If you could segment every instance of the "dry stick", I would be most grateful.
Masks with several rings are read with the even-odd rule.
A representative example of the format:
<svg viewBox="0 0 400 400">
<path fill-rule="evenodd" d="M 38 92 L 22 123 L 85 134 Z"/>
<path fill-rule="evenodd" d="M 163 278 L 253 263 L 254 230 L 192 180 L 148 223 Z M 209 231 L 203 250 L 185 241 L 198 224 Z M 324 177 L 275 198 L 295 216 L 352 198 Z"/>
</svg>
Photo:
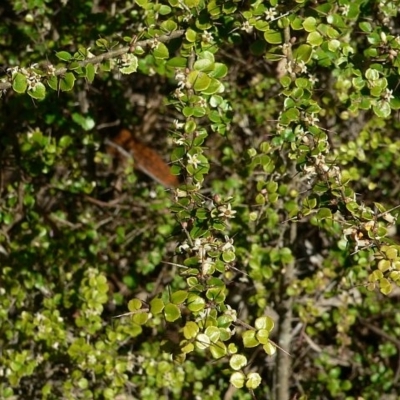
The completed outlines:
<svg viewBox="0 0 400 400">
<path fill-rule="evenodd" d="M 278 345 L 286 351 L 277 353 L 275 384 L 275 400 L 290 400 L 290 388 L 292 361 L 291 357 L 289 356 L 292 338 L 293 298 L 287 294 L 287 288 L 295 277 L 295 260 L 286 265 L 285 271 L 282 275 L 281 280 L 281 286 L 280 291 L 281 295 L 279 307 L 277 310 L 280 316 Z M 288 62 L 292 61 L 290 27 L 284 28 L 284 52 Z M 289 242 L 287 246 L 293 249 L 297 238 L 297 224 L 291 224 L 289 234 Z"/>
<path fill-rule="evenodd" d="M 275 387 L 275 400 L 290 400 L 290 387 L 292 360 L 290 356 L 289 356 L 292 338 L 293 302 L 293 298 L 287 294 L 287 289 L 288 287 L 295 277 L 295 261 L 293 260 L 286 266 L 285 271 L 281 278 L 281 286 L 280 291 L 281 295 L 279 307 L 277 309 L 280 316 L 279 331 L 279 337 L 278 342 L 280 347 L 286 351 L 277 352 Z M 291 224 L 290 229 L 290 235 L 288 247 L 293 248 L 297 237 L 297 224 Z"/>
<path fill-rule="evenodd" d="M 89 64 L 99 64 L 106 60 L 117 58 L 132 51 L 132 46 L 126 46 L 119 49 L 109 51 L 103 54 L 93 57 L 88 58 L 79 62 L 78 63 L 78 67 L 84 67 Z M 183 30 L 177 30 L 168 35 L 163 35 L 155 38 L 139 41 L 134 44 L 134 48 L 139 46 L 145 48 L 145 47 L 153 45 L 155 41 L 162 42 L 164 43 L 182 36 L 185 31 Z M 53 75 L 56 76 L 64 75 L 68 71 L 68 67 L 61 67 L 63 68 L 56 69 Z M 12 82 L 0 82 L 0 90 L 6 90 L 12 87 Z"/>
</svg>

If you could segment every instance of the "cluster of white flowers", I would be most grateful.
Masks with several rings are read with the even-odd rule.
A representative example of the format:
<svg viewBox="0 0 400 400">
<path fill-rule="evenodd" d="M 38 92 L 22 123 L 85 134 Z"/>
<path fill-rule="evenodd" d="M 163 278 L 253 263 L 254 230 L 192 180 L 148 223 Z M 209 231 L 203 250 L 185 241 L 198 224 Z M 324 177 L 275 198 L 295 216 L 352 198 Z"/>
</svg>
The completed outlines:
<svg viewBox="0 0 400 400">
<path fill-rule="evenodd" d="M 197 255 L 199 264 L 201 264 L 201 269 L 202 275 L 212 274 L 214 271 L 215 260 L 214 262 L 215 254 L 211 255 L 208 253 L 218 251 L 230 251 L 234 252 L 235 248 L 233 244 L 234 240 L 225 234 L 225 242 L 219 239 L 213 237 L 203 238 L 196 238 L 191 245 L 186 241 L 178 247 L 179 251 L 184 252 L 193 252 Z"/>
<path fill-rule="evenodd" d="M 297 61 L 291 61 L 287 62 L 286 67 L 287 72 L 290 74 L 306 73 L 308 72 L 307 67 L 304 61 L 303 60 L 299 60 Z"/>
<path fill-rule="evenodd" d="M 37 67 L 37 64 L 33 64 L 30 68 L 26 68 L 14 67 L 8 69 L 7 72 L 11 73 L 12 77 L 13 77 L 18 73 L 20 73 L 26 76 L 27 80 L 28 91 L 29 90 L 33 90 L 40 81 L 41 79 L 40 75 L 36 73 L 36 72 L 32 69 Z"/>
</svg>

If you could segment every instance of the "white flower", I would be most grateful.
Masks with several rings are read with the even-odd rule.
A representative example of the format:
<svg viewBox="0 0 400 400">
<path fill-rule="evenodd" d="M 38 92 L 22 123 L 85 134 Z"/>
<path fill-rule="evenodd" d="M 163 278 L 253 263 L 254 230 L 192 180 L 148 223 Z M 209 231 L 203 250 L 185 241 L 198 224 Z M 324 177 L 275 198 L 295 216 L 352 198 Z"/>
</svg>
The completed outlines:
<svg viewBox="0 0 400 400">
<path fill-rule="evenodd" d="M 349 12 L 350 8 L 350 5 L 346 4 L 339 8 L 343 16 L 347 16 Z"/>
<path fill-rule="evenodd" d="M 310 74 L 308 75 L 309 77 L 310 82 L 314 85 L 315 83 L 319 82 L 319 79 L 314 75 L 316 74 Z"/>
<path fill-rule="evenodd" d="M 210 274 L 214 265 L 214 263 L 211 258 L 207 257 L 206 259 L 202 261 L 202 274 L 205 275 Z"/>
<path fill-rule="evenodd" d="M 182 243 L 182 244 L 178 246 L 178 250 L 181 252 L 186 252 L 190 247 L 187 242 L 186 242 Z"/>
<path fill-rule="evenodd" d="M 220 211 L 221 212 L 217 215 L 220 217 L 230 218 L 234 218 L 236 213 L 236 211 L 234 210 L 232 210 L 231 205 L 229 202 L 227 205 L 222 205 L 218 207 L 218 211 Z"/>
<path fill-rule="evenodd" d="M 174 127 L 177 131 L 178 130 L 182 128 L 183 128 L 184 124 L 183 122 L 179 122 L 178 118 L 177 120 L 176 118 L 173 122 Z"/>
<path fill-rule="evenodd" d="M 393 90 L 390 90 L 386 88 L 384 92 L 382 94 L 383 99 L 388 102 L 393 99 L 394 99 L 394 97 L 392 93 L 393 93 Z"/>
<path fill-rule="evenodd" d="M 266 19 L 267 21 L 270 20 L 270 21 L 274 20 L 278 13 L 275 8 L 271 8 L 266 11 L 265 12 Z"/>
<path fill-rule="evenodd" d="M 213 41 L 213 36 L 210 32 L 206 31 L 204 31 L 202 35 L 202 41 L 206 43 L 209 43 Z"/>
<path fill-rule="evenodd" d="M 307 73 L 307 67 L 304 61 L 302 60 L 300 60 L 297 64 L 298 68 L 299 68 L 301 73 Z"/>
<path fill-rule="evenodd" d="M 221 251 L 226 251 L 230 250 L 234 252 L 235 251 L 235 247 L 233 245 L 234 240 L 226 235 L 225 234 L 225 239 L 226 243 L 221 247 Z"/>
<path fill-rule="evenodd" d="M 246 33 L 251 34 L 253 31 L 253 26 L 247 21 L 245 21 L 242 25 L 240 29 L 245 31 Z"/>
<path fill-rule="evenodd" d="M 193 166 L 196 170 L 198 166 L 200 163 L 200 159 L 199 161 L 198 156 L 197 154 L 191 155 L 192 154 L 187 154 L 188 160 L 189 161 L 187 161 L 189 165 L 193 165 Z"/>
</svg>

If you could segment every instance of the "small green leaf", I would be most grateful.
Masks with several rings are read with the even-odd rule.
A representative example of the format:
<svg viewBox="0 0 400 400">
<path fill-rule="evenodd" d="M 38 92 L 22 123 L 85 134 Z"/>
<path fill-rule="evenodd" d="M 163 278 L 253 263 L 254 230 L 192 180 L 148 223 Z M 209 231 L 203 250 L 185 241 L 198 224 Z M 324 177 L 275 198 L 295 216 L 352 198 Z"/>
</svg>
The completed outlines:
<svg viewBox="0 0 400 400">
<path fill-rule="evenodd" d="M 202 311 L 205 307 L 205 300 L 201 297 L 195 294 L 191 293 L 190 293 L 187 300 L 187 306 L 189 310 L 193 312 L 197 312 Z"/>
<path fill-rule="evenodd" d="M 266 30 L 264 33 L 264 37 L 267 42 L 271 44 L 281 44 L 283 41 L 282 34 L 280 31 L 270 30 Z"/>
<path fill-rule="evenodd" d="M 310 45 L 306 44 L 302 44 L 296 49 L 295 50 L 293 55 L 296 60 L 301 60 L 305 62 L 306 64 L 311 58 L 312 52 L 312 48 Z"/>
<path fill-rule="evenodd" d="M 91 83 L 92 83 L 94 79 L 95 75 L 95 68 L 93 64 L 89 63 L 90 64 L 87 64 L 85 68 L 86 70 L 86 78 L 90 84 Z"/>
<path fill-rule="evenodd" d="M 168 322 L 173 322 L 180 318 L 181 316 L 181 312 L 178 306 L 174 304 L 170 303 L 169 303 L 165 306 L 164 311 L 164 313 L 165 317 Z"/>
<path fill-rule="evenodd" d="M 307 43 L 308 43 L 313 46 L 320 46 L 323 42 L 323 38 L 319 32 L 317 31 L 316 31 L 309 33 L 309 35 L 307 37 Z"/>
<path fill-rule="evenodd" d="M 252 372 L 247 375 L 246 386 L 248 388 L 253 390 L 257 388 L 261 383 L 261 378 L 259 374 L 255 372 Z"/>
<path fill-rule="evenodd" d="M 188 292 L 183 290 L 179 290 L 171 294 L 171 302 L 178 305 L 183 303 L 187 298 L 188 296 Z"/>
<path fill-rule="evenodd" d="M 373 110 L 376 115 L 381 118 L 386 118 L 390 116 L 391 114 L 391 108 L 389 103 L 385 101 L 378 101 L 376 105 L 373 106 Z"/>
<path fill-rule="evenodd" d="M 199 331 L 199 327 L 195 322 L 191 321 L 190 321 L 186 323 L 183 329 L 183 332 L 184 336 L 187 340 L 194 339 L 197 335 Z"/>
<path fill-rule="evenodd" d="M 220 79 L 226 76 L 228 72 L 228 69 L 226 65 L 221 63 L 215 63 L 214 66 L 214 70 L 209 73 L 209 75 L 211 78 Z"/>
<path fill-rule="evenodd" d="M 162 15 L 166 15 L 170 14 L 172 10 L 171 7 L 170 7 L 166 5 L 161 5 L 158 11 L 159 14 Z"/>
<path fill-rule="evenodd" d="M 185 0 L 183 1 L 186 6 L 190 8 L 198 7 L 200 3 L 200 0 Z"/>
<path fill-rule="evenodd" d="M 56 57 L 63 61 L 69 62 L 67 61 L 69 61 L 73 58 L 71 54 L 65 51 L 61 51 L 56 53 Z"/>
<path fill-rule="evenodd" d="M 195 42 L 197 37 L 197 33 L 193 30 L 189 28 L 186 32 L 185 35 L 187 41 L 193 43 Z"/>
<path fill-rule="evenodd" d="M 247 359 L 244 355 L 236 354 L 232 356 L 229 362 L 230 366 L 233 370 L 237 371 L 241 369 L 247 365 Z"/>
<path fill-rule="evenodd" d="M 317 20 L 313 17 L 309 17 L 304 20 L 303 24 L 302 24 L 306 32 L 313 32 L 316 30 Z"/>
<path fill-rule="evenodd" d="M 170 19 L 166 21 L 164 21 L 162 22 L 160 27 L 163 31 L 168 32 L 172 32 L 176 30 L 177 30 L 178 26 L 176 22 Z"/>
<path fill-rule="evenodd" d="M 226 346 L 223 342 L 219 341 L 210 345 L 210 352 L 212 356 L 214 359 L 218 359 L 223 357 L 227 355 L 227 350 Z"/>
<path fill-rule="evenodd" d="M 207 59 L 200 59 L 195 62 L 193 67 L 194 69 L 194 70 L 206 72 L 212 71 L 214 68 L 214 63 L 211 61 Z"/>
<path fill-rule="evenodd" d="M 75 75 L 71 72 L 67 72 L 60 80 L 60 89 L 63 91 L 71 91 L 74 86 L 75 79 Z"/>
<path fill-rule="evenodd" d="M 257 338 L 256 337 L 256 331 L 252 330 L 247 330 L 249 331 L 245 331 L 242 336 L 243 340 L 243 343 L 246 348 L 250 348 L 255 347 L 259 345 L 259 342 Z"/>
<path fill-rule="evenodd" d="M 211 80 L 205 73 L 198 71 L 191 71 L 188 76 L 187 79 L 188 83 L 197 91 L 201 91 L 206 90 L 209 86 L 211 82 Z"/>
<path fill-rule="evenodd" d="M 138 58 L 132 54 L 127 55 L 127 56 L 124 61 L 124 65 L 119 69 L 122 74 L 130 74 L 136 72 L 138 67 Z"/>
<path fill-rule="evenodd" d="M 133 312 L 141 309 L 142 307 L 142 301 L 138 299 L 133 299 L 129 301 L 128 306 L 129 311 Z"/>
<path fill-rule="evenodd" d="M 146 324 L 149 319 L 149 314 L 145 312 L 140 312 L 138 313 L 137 313 L 132 316 L 132 320 L 135 324 L 139 325 L 143 325 Z"/>
<path fill-rule="evenodd" d="M 153 49 L 153 54 L 156 59 L 166 59 L 169 57 L 169 53 L 168 49 L 164 43 L 160 42 L 159 42 L 154 50 Z"/>
<path fill-rule="evenodd" d="M 27 78 L 24 74 L 18 73 L 13 77 L 13 90 L 18 93 L 25 93 L 25 92 L 27 88 Z"/>
<path fill-rule="evenodd" d="M 150 303 L 150 310 L 153 315 L 155 315 L 159 314 L 163 311 L 164 307 L 164 303 L 162 299 L 160 298 L 154 298 Z"/>
<path fill-rule="evenodd" d="M 230 383 L 235 387 L 239 389 L 243 387 L 245 383 L 245 375 L 241 372 L 236 372 L 232 374 L 230 378 Z"/>
<path fill-rule="evenodd" d="M 33 90 L 28 90 L 27 94 L 28 93 L 32 98 L 39 100 L 43 100 L 45 97 L 46 89 L 44 85 L 40 82 L 38 82 Z"/>
<path fill-rule="evenodd" d="M 264 316 L 256 319 L 255 324 L 255 328 L 258 329 L 264 329 L 270 332 L 273 330 L 274 326 L 274 322 L 272 318 L 268 316 Z"/>
<path fill-rule="evenodd" d="M 182 57 L 173 57 L 166 62 L 166 64 L 168 67 L 177 68 L 185 68 L 187 64 L 187 62 L 186 58 Z"/>
<path fill-rule="evenodd" d="M 276 352 L 276 346 L 274 346 L 269 340 L 269 342 L 263 345 L 263 348 L 266 353 L 271 356 L 275 354 Z"/>
<path fill-rule="evenodd" d="M 197 335 L 195 344 L 196 348 L 200 350 L 204 350 L 208 348 L 209 347 L 211 343 L 210 338 L 205 334 L 201 333 Z"/>
</svg>

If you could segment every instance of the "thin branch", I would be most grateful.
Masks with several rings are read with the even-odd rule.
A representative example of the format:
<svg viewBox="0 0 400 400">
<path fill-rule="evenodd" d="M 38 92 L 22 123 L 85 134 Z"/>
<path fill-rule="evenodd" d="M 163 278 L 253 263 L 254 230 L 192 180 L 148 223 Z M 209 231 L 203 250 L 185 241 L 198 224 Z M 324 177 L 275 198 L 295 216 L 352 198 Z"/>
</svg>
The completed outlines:
<svg viewBox="0 0 400 400">
<path fill-rule="evenodd" d="M 84 67 L 90 64 L 96 65 L 101 63 L 106 60 L 117 58 L 121 56 L 130 52 L 132 48 L 131 46 L 126 46 L 119 49 L 109 51 L 103 54 L 83 60 L 78 63 L 78 67 Z M 182 36 L 185 31 L 183 30 L 178 30 L 167 35 L 163 35 L 155 38 L 139 41 L 135 43 L 135 47 L 139 46 L 145 48 L 154 44 L 154 41 L 162 42 L 164 43 Z M 68 67 L 62 67 L 55 70 L 53 76 L 59 76 L 64 75 L 69 69 Z M 12 82 L 0 82 L 0 90 L 6 90 L 12 87 Z M 75 65 L 73 69 L 76 69 Z"/>
</svg>

